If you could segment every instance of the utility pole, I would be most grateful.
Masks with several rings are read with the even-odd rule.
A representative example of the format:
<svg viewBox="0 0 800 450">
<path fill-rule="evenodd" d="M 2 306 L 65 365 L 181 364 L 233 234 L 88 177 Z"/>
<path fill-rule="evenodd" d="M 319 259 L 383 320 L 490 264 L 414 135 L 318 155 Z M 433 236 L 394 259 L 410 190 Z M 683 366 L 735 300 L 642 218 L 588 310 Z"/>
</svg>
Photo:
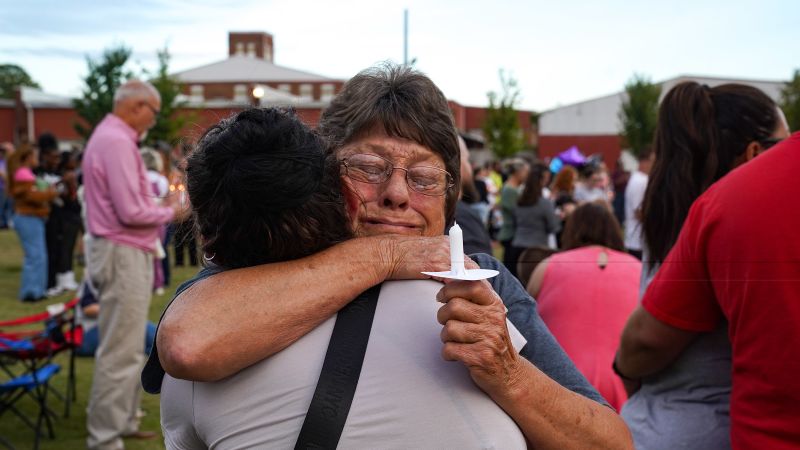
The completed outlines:
<svg viewBox="0 0 800 450">
<path fill-rule="evenodd" d="M 403 64 L 408 66 L 408 9 L 404 9 L 404 55 Z"/>
</svg>

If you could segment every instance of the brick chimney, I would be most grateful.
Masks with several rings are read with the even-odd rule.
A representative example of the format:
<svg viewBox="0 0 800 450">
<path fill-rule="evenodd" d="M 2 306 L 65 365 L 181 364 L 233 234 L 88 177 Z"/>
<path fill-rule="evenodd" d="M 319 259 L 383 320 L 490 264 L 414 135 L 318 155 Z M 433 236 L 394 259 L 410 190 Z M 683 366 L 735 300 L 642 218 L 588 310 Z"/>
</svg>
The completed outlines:
<svg viewBox="0 0 800 450">
<path fill-rule="evenodd" d="M 273 46 L 273 36 L 265 32 L 229 32 L 229 56 L 246 56 L 265 60 L 269 62 L 273 62 L 274 55 Z"/>
</svg>

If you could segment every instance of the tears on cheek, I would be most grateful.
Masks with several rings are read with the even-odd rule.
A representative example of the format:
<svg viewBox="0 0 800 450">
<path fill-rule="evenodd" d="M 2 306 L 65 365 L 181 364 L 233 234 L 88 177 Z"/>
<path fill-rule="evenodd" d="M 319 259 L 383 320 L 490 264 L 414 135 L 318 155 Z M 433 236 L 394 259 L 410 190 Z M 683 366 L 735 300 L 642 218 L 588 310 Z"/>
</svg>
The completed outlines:
<svg viewBox="0 0 800 450">
<path fill-rule="evenodd" d="M 342 186 L 343 192 L 345 198 L 348 216 L 351 218 L 357 218 L 358 210 L 364 204 L 363 197 L 346 178 Z"/>
</svg>

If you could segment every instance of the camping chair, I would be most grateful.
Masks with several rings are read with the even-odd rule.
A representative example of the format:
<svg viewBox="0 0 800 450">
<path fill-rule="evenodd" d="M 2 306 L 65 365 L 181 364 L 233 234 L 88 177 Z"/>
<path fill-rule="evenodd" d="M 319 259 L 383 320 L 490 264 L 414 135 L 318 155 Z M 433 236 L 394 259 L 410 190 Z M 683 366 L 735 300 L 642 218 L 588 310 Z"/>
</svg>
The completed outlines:
<svg viewBox="0 0 800 450">
<path fill-rule="evenodd" d="M 60 371 L 60 365 L 52 363 L 47 363 L 22 374 L 14 376 L 0 384 L 0 416 L 9 411 L 16 415 L 20 420 L 34 431 L 34 449 L 38 449 L 42 431 L 42 424 L 46 425 L 49 437 L 53 439 L 54 435 L 51 417 L 52 413 L 48 410 L 47 401 L 49 390 L 49 380 Z M 0 337 L 0 354 L 4 355 L 35 351 L 35 344 L 29 339 L 15 340 Z M 37 411 L 35 421 L 24 415 L 15 404 L 27 395 L 35 400 L 37 407 Z M 4 439 L 0 440 L 5 446 L 12 448 Z M 5 373 L 11 374 L 10 370 Z"/>
<path fill-rule="evenodd" d="M 23 372 L 30 373 L 35 372 L 38 368 L 51 363 L 54 356 L 64 351 L 70 350 L 67 386 L 65 395 L 55 389 L 51 389 L 53 394 L 64 402 L 65 406 L 64 416 L 68 418 L 71 404 L 77 399 L 75 368 L 76 349 L 82 344 L 83 334 L 82 327 L 76 324 L 75 310 L 78 300 L 74 299 L 69 302 L 49 305 L 45 312 L 6 321 L 0 321 L 0 337 L 8 340 L 27 341 L 31 342 L 32 348 L 5 349 L 0 355 L 0 369 L 12 378 L 17 375 L 11 369 L 11 365 L 17 362 L 22 363 L 25 368 Z M 43 323 L 44 329 L 7 332 L 7 328 L 34 324 Z"/>
</svg>

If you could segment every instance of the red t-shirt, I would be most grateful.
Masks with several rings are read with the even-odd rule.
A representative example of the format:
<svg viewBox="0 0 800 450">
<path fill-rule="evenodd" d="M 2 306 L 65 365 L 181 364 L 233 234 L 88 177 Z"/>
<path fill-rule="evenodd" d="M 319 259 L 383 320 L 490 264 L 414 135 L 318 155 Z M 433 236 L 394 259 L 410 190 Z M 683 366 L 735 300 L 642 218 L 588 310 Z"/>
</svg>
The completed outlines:
<svg viewBox="0 0 800 450">
<path fill-rule="evenodd" d="M 734 448 L 771 449 L 797 448 L 800 444 L 800 209 L 797 198 L 800 185 L 800 132 L 732 172 L 702 195 L 692 207 L 677 242 L 667 257 L 643 299 L 643 307 L 659 320 L 676 327 L 699 332 L 712 330 L 722 316 L 727 317 L 733 353 L 733 385 L 731 401 L 731 440 Z"/>
</svg>

